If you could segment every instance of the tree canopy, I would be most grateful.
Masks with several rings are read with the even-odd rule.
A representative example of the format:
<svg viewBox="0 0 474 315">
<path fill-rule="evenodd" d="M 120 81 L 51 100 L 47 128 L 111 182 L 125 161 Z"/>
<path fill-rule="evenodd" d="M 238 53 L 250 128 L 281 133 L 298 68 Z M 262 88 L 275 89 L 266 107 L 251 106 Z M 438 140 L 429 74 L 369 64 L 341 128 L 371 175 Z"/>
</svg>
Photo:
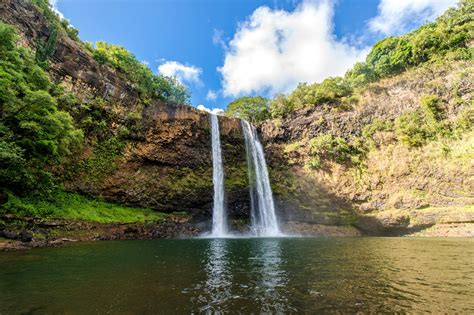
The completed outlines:
<svg viewBox="0 0 474 315">
<path fill-rule="evenodd" d="M 269 107 L 268 100 L 261 96 L 256 96 L 252 97 L 244 97 L 236 99 L 227 105 L 226 114 L 229 116 L 244 119 L 252 123 L 257 123 L 266 119 L 269 117 Z"/>
</svg>

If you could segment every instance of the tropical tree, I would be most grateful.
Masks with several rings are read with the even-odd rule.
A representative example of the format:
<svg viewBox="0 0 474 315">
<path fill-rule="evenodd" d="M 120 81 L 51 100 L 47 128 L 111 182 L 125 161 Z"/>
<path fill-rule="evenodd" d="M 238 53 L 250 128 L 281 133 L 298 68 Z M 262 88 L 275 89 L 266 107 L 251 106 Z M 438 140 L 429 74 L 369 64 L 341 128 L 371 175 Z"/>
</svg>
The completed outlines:
<svg viewBox="0 0 474 315">
<path fill-rule="evenodd" d="M 253 97 L 243 97 L 236 99 L 227 105 L 226 114 L 229 116 L 244 119 L 252 123 L 258 123 L 270 117 L 269 108 L 269 100 L 261 96 L 255 96 Z"/>
</svg>

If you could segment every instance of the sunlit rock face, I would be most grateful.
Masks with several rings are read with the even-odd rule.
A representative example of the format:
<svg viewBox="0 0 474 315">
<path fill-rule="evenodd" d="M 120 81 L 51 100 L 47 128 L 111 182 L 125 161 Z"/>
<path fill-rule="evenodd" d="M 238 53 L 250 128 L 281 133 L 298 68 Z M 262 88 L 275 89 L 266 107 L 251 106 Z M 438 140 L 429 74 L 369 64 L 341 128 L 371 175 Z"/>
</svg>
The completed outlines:
<svg viewBox="0 0 474 315">
<path fill-rule="evenodd" d="M 281 217 L 290 222 L 308 222 L 327 225 L 352 224 L 368 234 L 383 235 L 402 235 L 426 230 L 427 235 L 457 235 L 472 236 L 472 232 L 463 232 L 463 224 L 470 224 L 474 219 L 472 192 L 474 188 L 472 177 L 472 163 L 467 156 L 471 146 L 470 134 L 464 135 L 450 144 L 453 151 L 466 153 L 442 155 L 443 146 L 438 143 L 415 149 L 406 147 L 398 141 L 395 132 L 381 131 L 373 135 L 374 146 L 364 159 L 363 167 L 359 169 L 347 163 L 328 162 L 318 169 L 310 169 L 307 163 L 311 157 L 310 140 L 321 135 L 329 135 L 340 138 L 349 143 L 362 135 L 364 127 L 375 121 L 393 122 L 402 115 L 418 110 L 421 105 L 420 99 L 426 95 L 437 95 L 443 105 L 446 120 L 454 120 L 464 108 L 458 100 L 471 100 L 473 74 L 464 70 L 472 67 L 472 61 L 451 61 L 446 63 L 417 68 L 374 83 L 360 93 L 357 105 L 344 107 L 339 104 L 321 104 L 298 110 L 284 118 L 266 121 L 260 127 L 269 166 L 274 195 Z"/>
</svg>

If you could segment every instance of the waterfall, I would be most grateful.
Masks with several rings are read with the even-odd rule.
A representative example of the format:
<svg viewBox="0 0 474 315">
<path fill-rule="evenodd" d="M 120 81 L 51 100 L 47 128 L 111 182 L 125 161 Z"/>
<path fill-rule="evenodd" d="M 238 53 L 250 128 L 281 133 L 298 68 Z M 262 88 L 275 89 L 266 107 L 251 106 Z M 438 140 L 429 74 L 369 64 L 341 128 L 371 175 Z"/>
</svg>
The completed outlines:
<svg viewBox="0 0 474 315">
<path fill-rule="evenodd" d="M 257 236 L 277 236 L 281 234 L 276 216 L 272 192 L 269 179 L 263 148 L 258 137 L 256 130 L 251 124 L 242 119 L 242 127 L 246 146 L 248 169 L 250 186 L 251 208 L 251 214 L 252 232 Z"/>
<path fill-rule="evenodd" d="M 217 115 L 211 114 L 210 116 L 212 128 L 212 148 L 213 170 L 213 185 L 214 189 L 213 206 L 212 229 L 212 236 L 217 237 L 224 237 L 227 233 L 227 221 L 224 200 L 224 177 L 222 160 L 220 139 L 219 122 Z"/>
</svg>

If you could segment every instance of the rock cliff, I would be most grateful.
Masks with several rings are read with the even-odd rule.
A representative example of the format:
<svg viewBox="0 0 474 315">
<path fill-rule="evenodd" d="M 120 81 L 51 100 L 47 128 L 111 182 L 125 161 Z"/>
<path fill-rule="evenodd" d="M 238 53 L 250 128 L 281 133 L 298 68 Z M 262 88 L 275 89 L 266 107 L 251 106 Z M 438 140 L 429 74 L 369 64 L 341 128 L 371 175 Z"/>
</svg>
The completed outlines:
<svg viewBox="0 0 474 315">
<path fill-rule="evenodd" d="M 360 235 L 355 227 L 368 234 L 397 235 L 426 231 L 430 235 L 452 235 L 457 225 L 472 233 L 474 220 L 473 195 L 472 132 L 455 140 L 434 142 L 422 148 L 409 149 L 396 143 L 394 132 L 377 131 L 373 136 L 374 146 L 358 165 L 328 162 L 315 171 L 307 167 L 311 152 L 309 140 L 324 134 L 338 137 L 348 142 L 357 140 L 368 126 L 378 121 L 391 123 L 402 115 L 418 110 L 422 95 L 436 95 L 443 105 L 444 119 L 453 120 L 472 99 L 473 82 L 472 61 L 458 61 L 440 65 L 427 65 L 372 84 L 358 95 L 357 105 L 345 107 L 328 104 L 299 110 L 284 119 L 266 121 L 259 127 L 266 150 L 272 185 L 279 215 L 288 230 L 313 234 Z M 208 222 L 211 216 L 213 190 L 212 185 L 211 132 L 209 114 L 190 106 L 165 103 L 157 98 L 148 103 L 141 100 L 139 91 L 125 74 L 106 64 L 99 64 L 82 43 L 73 39 L 60 30 L 54 50 L 48 60 L 50 77 L 62 88 L 72 93 L 80 104 L 92 104 L 98 99 L 103 100 L 100 111 L 105 123 L 105 132 L 101 135 L 89 135 L 83 152 L 54 170 L 63 178 L 66 189 L 116 202 L 168 212 L 182 211 L 192 215 L 194 222 Z M 239 119 L 220 117 L 221 136 L 227 204 L 231 218 L 248 220 L 250 204 L 244 142 Z M 28 0 L 3 0 L 0 4 L 0 19 L 18 28 L 22 44 L 34 50 L 52 36 L 51 22 Z M 83 117 L 72 114 L 79 125 Z M 432 232 L 438 226 L 442 232 Z M 333 225 L 344 226 L 330 230 Z"/>
<path fill-rule="evenodd" d="M 407 115 L 420 109 L 420 100 L 425 95 L 435 95 L 439 100 L 445 124 L 454 121 L 472 105 L 473 78 L 472 61 L 452 61 L 441 64 L 430 64 L 372 84 L 358 95 L 359 101 L 357 105 L 349 108 L 328 104 L 300 110 L 283 119 L 267 121 L 260 128 L 266 144 L 267 155 L 273 168 L 273 183 L 277 187 L 275 196 L 284 212 L 294 220 L 306 222 L 327 222 L 331 218 L 337 222 L 344 218 L 362 230 L 370 234 L 395 235 L 413 233 L 442 226 L 435 235 L 455 235 L 460 225 L 466 232 L 461 235 L 474 235 L 474 199 L 472 194 L 474 190 L 472 132 L 468 132 L 451 139 L 441 137 L 421 147 L 409 148 L 396 140 L 397 134 L 392 130 L 379 130 L 368 138 L 361 137 L 375 121 L 390 125 L 400 116 Z M 356 141 L 372 141 L 362 163 L 339 163 L 328 161 L 318 169 L 311 169 L 307 164 L 311 157 L 310 140 L 321 135 L 329 135 L 340 138 L 350 144 Z M 472 125 L 472 114 L 467 119 Z"/>
<path fill-rule="evenodd" d="M 149 208 L 166 212 L 184 211 L 192 214 L 195 218 L 209 219 L 212 206 L 212 170 L 210 125 L 208 113 L 189 106 L 177 104 L 166 104 L 159 100 L 153 100 L 150 104 L 144 105 L 135 86 L 127 80 L 126 75 L 107 65 L 99 64 L 81 42 L 75 41 L 64 32 L 58 32 L 56 46 L 48 62 L 48 69 L 51 76 L 58 85 L 75 95 L 80 103 L 88 103 L 99 97 L 106 102 L 101 114 L 106 117 L 108 132 L 104 138 L 114 138 L 124 126 L 134 130 L 125 139 L 122 151 L 102 162 L 100 167 L 77 167 L 99 154 L 100 147 L 95 144 L 97 139 L 89 139 L 82 155 L 71 161 L 73 171 L 66 176 L 65 185 L 67 189 L 84 193 L 93 196 L 99 196 L 111 201 Z M 239 120 L 220 116 L 220 122 L 226 179 L 226 191 L 231 217 L 248 218 L 249 204 L 244 142 Z M 0 3 L 0 20 L 15 26 L 19 31 L 21 44 L 35 50 L 38 42 L 45 42 L 51 35 L 51 23 L 30 0 L 5 0 Z"/>
</svg>

